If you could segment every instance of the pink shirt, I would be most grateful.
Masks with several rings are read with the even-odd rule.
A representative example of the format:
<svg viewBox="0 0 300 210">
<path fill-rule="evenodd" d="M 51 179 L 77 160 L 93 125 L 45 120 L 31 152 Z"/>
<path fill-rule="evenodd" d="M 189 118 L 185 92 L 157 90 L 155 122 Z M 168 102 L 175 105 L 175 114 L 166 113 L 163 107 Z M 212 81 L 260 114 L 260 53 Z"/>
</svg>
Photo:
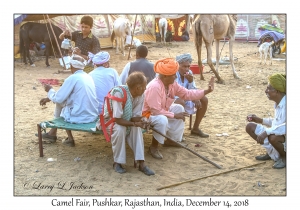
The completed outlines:
<svg viewBox="0 0 300 210">
<path fill-rule="evenodd" d="M 181 86 L 180 86 L 175 80 L 173 84 L 169 85 L 169 93 L 167 94 L 163 83 L 160 78 L 155 78 L 148 84 L 145 93 L 145 98 L 144 103 L 143 112 L 150 111 L 152 116 L 153 115 L 163 115 L 169 118 L 174 118 L 174 113 L 168 111 L 175 99 L 175 95 L 183 99 L 184 100 L 197 100 L 201 99 L 204 95 L 204 90 L 195 89 L 189 90 Z"/>
</svg>

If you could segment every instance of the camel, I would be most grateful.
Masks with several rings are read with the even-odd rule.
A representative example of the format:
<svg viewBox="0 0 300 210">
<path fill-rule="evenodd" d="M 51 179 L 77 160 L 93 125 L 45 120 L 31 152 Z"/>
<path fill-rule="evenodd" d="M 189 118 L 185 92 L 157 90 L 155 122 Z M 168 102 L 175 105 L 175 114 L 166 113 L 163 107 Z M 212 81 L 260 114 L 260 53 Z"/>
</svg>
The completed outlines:
<svg viewBox="0 0 300 210">
<path fill-rule="evenodd" d="M 202 42 L 202 37 L 204 41 L 207 51 L 207 62 L 211 69 L 217 77 L 219 83 L 224 84 L 224 80 L 219 76 L 218 71 L 220 57 L 219 52 L 219 41 L 225 37 L 229 37 L 229 45 L 230 61 L 233 72 L 234 78 L 240 79 L 235 69 L 233 61 L 233 55 L 232 50 L 235 33 L 236 28 L 237 16 L 235 15 L 218 15 L 202 14 L 196 16 L 192 27 L 195 45 L 197 50 L 198 58 L 198 65 L 202 66 L 201 54 Z M 216 70 L 212 61 L 212 44 L 215 39 L 216 47 Z M 200 80 L 204 80 L 203 74 L 201 70 Z"/>
</svg>

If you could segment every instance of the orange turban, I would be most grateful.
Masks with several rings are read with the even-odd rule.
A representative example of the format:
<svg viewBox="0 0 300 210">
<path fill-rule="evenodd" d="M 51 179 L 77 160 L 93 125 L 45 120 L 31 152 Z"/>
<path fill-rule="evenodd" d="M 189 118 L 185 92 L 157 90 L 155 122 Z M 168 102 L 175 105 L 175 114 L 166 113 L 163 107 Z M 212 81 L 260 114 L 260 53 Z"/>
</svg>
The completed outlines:
<svg viewBox="0 0 300 210">
<path fill-rule="evenodd" d="M 157 73 L 164 75 L 173 75 L 178 71 L 179 65 L 177 61 L 176 61 L 172 58 L 164 58 L 166 59 L 161 59 L 157 61 L 154 65 L 154 71 Z"/>
</svg>

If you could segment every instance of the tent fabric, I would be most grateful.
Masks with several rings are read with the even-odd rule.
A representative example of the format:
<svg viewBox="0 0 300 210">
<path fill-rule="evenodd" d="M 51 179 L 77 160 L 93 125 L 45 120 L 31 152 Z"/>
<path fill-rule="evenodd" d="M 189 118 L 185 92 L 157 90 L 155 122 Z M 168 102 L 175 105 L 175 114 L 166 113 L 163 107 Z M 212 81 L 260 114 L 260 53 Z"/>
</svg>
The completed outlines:
<svg viewBox="0 0 300 210">
<path fill-rule="evenodd" d="M 15 26 L 21 24 L 22 22 L 27 16 L 26 14 L 22 15 L 18 15 L 18 17 L 15 17 L 14 20 L 14 24 Z"/>
<path fill-rule="evenodd" d="M 20 24 L 24 21 L 37 21 L 44 20 L 48 18 L 47 16 L 48 15 L 49 17 L 49 18 L 53 18 L 59 16 L 69 16 L 70 14 L 15 14 L 14 23 L 14 25 L 16 25 Z"/>
</svg>

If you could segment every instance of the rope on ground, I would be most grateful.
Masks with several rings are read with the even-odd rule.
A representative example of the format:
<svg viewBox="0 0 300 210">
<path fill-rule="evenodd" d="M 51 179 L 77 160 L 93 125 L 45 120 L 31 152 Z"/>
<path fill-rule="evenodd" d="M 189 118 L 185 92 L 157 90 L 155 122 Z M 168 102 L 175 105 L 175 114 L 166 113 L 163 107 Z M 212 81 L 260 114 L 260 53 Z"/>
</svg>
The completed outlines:
<svg viewBox="0 0 300 210">
<path fill-rule="evenodd" d="M 202 179 L 210 177 L 216 176 L 227 173 L 238 170 L 254 166 L 259 165 L 267 162 L 264 162 L 266 161 L 254 164 L 248 166 L 240 167 L 242 168 L 233 169 L 219 173 L 206 176 L 194 179 L 189 180 L 182 182 L 177 183 L 165 186 L 158 188 L 157 189 L 157 190 L 161 190 L 167 188 L 180 185 L 186 183 L 191 182 Z"/>
</svg>

